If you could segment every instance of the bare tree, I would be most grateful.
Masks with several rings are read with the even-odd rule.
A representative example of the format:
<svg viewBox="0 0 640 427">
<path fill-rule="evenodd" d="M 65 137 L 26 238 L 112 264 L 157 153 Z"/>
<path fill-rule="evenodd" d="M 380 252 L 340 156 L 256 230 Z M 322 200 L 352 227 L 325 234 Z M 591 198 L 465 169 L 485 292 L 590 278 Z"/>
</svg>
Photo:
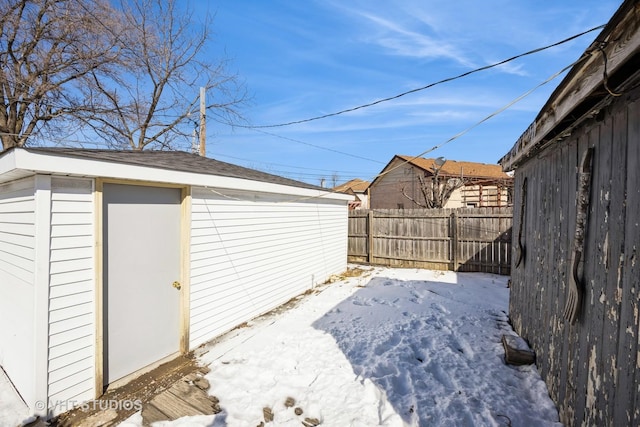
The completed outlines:
<svg viewBox="0 0 640 427">
<path fill-rule="evenodd" d="M 244 103 L 246 94 L 243 86 L 236 75 L 226 73 L 226 60 L 211 63 L 202 58 L 206 55 L 211 56 L 211 52 L 205 52 L 211 37 L 212 18 L 208 17 L 195 29 L 192 11 L 188 10 L 178 0 L 121 0 L 120 11 L 128 31 L 119 35 L 124 44 L 121 53 L 122 66 L 119 74 L 92 73 L 91 78 L 84 90 L 86 96 L 95 100 L 94 110 L 102 114 L 85 113 L 78 116 L 112 147 L 140 150 L 149 147 L 160 149 L 186 148 L 190 146 L 190 134 L 197 117 L 196 106 L 198 102 L 199 87 L 205 87 L 217 102 L 208 106 L 211 112 L 222 117 L 226 123 L 240 118 L 237 107 Z"/>
<path fill-rule="evenodd" d="M 407 193 L 404 186 L 401 190 L 403 195 L 419 207 L 424 208 L 443 208 L 455 190 L 465 185 L 465 180 L 461 177 L 441 176 L 438 167 L 432 167 L 433 174 L 429 177 L 425 178 L 423 175 L 419 174 L 417 176 L 423 200 L 418 200 Z"/>
<path fill-rule="evenodd" d="M 51 134 L 58 127 L 68 129 L 71 125 L 78 126 L 92 139 L 97 138 L 113 148 L 143 149 L 149 147 L 164 149 L 188 148 L 197 115 L 193 115 L 200 87 L 205 87 L 216 102 L 208 106 L 208 112 L 230 124 L 241 118 L 237 109 L 245 100 L 246 93 L 237 76 L 227 74 L 225 59 L 212 63 L 204 59 L 212 57 L 211 52 L 204 52 L 211 40 L 209 30 L 213 21 L 208 17 L 199 25 L 193 22 L 193 14 L 177 0 L 121 0 L 111 3 L 107 0 L 0 0 L 0 87 L 4 105 L 0 112 L 0 135 L 5 149 L 30 143 L 35 135 Z"/>
<path fill-rule="evenodd" d="M 2 100 L 0 111 L 0 133 L 3 149 L 25 145 L 31 136 L 50 122 L 90 109 L 90 103 L 81 96 L 77 89 L 86 75 L 110 71 L 119 56 L 118 41 L 113 35 L 119 31 L 119 21 L 113 19 L 114 13 L 107 0 L 0 0 L 0 93 Z M 96 18 L 106 23 L 112 28 L 112 32 L 106 33 L 94 25 Z"/>
</svg>

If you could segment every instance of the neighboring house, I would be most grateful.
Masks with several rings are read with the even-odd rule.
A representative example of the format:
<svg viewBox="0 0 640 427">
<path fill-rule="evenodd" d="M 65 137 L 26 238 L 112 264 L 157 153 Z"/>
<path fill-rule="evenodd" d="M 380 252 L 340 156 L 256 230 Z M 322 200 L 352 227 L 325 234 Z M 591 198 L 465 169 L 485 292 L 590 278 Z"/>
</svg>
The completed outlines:
<svg viewBox="0 0 640 427">
<path fill-rule="evenodd" d="M 559 410 L 560 420 L 566 426 L 640 426 L 640 260 L 640 10 L 640 2 L 626 0 L 553 93 L 529 128 L 500 161 L 504 169 L 515 173 L 514 226 L 514 249 L 509 315 L 515 329 L 530 345 L 536 353 L 537 366 Z"/>
<path fill-rule="evenodd" d="M 349 195 L 331 193 L 318 187 L 191 154 L 175 152 L 83 150 L 79 149 L 13 148 L 0 155 L 0 363 L 33 413 L 48 416 L 69 409 L 54 402 L 74 402 L 78 404 L 101 395 L 106 385 L 125 382 L 134 374 L 190 350 L 285 302 L 346 269 Z"/>
<path fill-rule="evenodd" d="M 369 182 L 356 178 L 333 188 L 333 191 L 354 195 L 355 200 L 349 203 L 349 210 L 360 209 L 369 209 L 369 201 L 368 192 Z"/>
<path fill-rule="evenodd" d="M 439 176 L 442 180 L 461 180 L 465 183 L 453 193 L 444 207 L 448 208 L 473 207 L 492 207 L 509 206 L 511 194 L 513 178 L 504 172 L 500 166 L 481 163 L 448 160 L 439 168 L 434 159 L 416 158 L 409 156 L 395 155 L 369 187 L 369 199 L 371 209 L 412 209 L 421 207 L 411 200 L 422 201 L 421 180 L 429 183 L 437 168 Z"/>
</svg>

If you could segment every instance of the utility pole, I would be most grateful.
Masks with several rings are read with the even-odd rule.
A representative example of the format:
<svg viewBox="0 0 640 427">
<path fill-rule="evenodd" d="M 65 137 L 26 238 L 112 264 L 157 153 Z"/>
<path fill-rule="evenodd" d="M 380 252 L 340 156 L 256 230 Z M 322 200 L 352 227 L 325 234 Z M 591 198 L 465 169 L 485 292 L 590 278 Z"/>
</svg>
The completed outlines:
<svg viewBox="0 0 640 427">
<path fill-rule="evenodd" d="M 200 86 L 200 121 L 199 144 L 199 156 L 206 156 L 206 148 L 205 144 L 206 138 L 206 113 L 205 92 L 205 88 Z"/>
</svg>

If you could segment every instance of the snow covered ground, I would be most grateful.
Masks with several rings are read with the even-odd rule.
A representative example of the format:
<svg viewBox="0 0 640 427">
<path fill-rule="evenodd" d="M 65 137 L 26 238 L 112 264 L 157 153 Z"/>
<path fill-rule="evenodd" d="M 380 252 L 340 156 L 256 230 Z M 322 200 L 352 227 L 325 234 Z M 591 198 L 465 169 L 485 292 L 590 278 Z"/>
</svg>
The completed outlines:
<svg viewBox="0 0 640 427">
<path fill-rule="evenodd" d="M 440 272 L 425 270 L 363 267 L 365 274 L 316 287 L 313 292 L 302 297 L 291 307 L 262 317 L 198 350 L 200 361 L 212 368 L 207 377 L 211 384 L 209 392 L 219 398 L 223 412 L 214 416 L 189 417 L 157 426 L 223 426 L 256 427 L 264 420 L 264 407 L 273 414 L 273 421 L 265 426 L 301 426 L 303 421 L 318 421 L 324 426 L 559 426 L 557 411 L 535 366 L 516 367 L 505 365 L 501 336 L 514 333 L 507 321 L 508 296 L 507 277 L 488 274 Z M 139 412 L 120 425 L 129 427 L 142 425 Z"/>
<path fill-rule="evenodd" d="M 24 422 L 30 421 L 34 420 L 28 416 L 28 408 L 17 394 L 13 386 L 3 370 L 0 368 L 0 426 L 17 426 Z"/>
</svg>

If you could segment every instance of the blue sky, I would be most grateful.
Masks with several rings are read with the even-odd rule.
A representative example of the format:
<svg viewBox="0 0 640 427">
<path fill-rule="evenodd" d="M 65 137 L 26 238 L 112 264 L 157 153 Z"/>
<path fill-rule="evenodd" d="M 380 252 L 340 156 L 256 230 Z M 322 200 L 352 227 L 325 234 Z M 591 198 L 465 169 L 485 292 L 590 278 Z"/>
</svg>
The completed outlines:
<svg viewBox="0 0 640 427">
<path fill-rule="evenodd" d="M 333 113 L 392 96 L 538 48 L 606 23 L 623 1 L 619 0 L 564 0 L 560 1 L 506 0 L 425 0 L 369 1 L 220 0 L 207 3 L 210 12 L 215 13 L 213 57 L 227 56 L 231 61 L 229 67 L 245 81 L 253 101 L 241 111 L 251 126 L 275 125 Z M 371 180 L 395 154 L 416 155 L 442 143 L 475 124 L 575 61 L 599 33 L 599 29 L 571 42 L 470 76 L 349 113 L 289 126 L 256 129 L 234 128 L 215 122 L 210 113 L 207 125 L 207 156 L 319 185 L 321 177 L 340 183 L 356 177 Z M 495 117 L 426 156 L 496 164 L 533 120 L 564 74 Z"/>
</svg>

